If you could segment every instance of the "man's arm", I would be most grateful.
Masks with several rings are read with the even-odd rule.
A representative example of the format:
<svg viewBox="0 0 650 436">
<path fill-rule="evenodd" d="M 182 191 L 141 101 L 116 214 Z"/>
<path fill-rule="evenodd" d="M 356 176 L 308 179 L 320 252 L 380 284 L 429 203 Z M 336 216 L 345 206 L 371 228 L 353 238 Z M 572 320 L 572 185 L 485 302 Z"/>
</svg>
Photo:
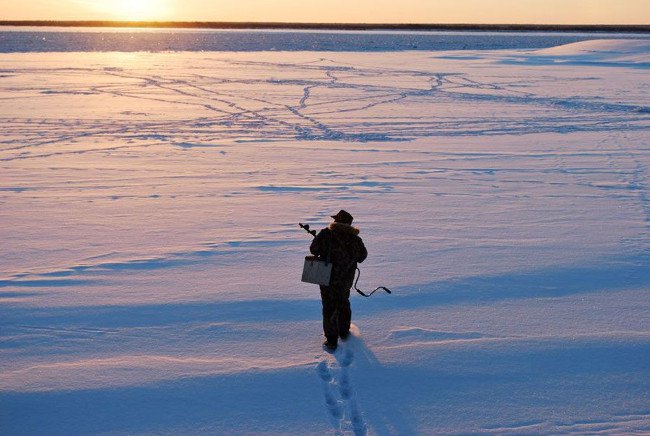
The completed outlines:
<svg viewBox="0 0 650 436">
<path fill-rule="evenodd" d="M 358 248 L 357 261 L 358 263 L 362 263 L 367 257 L 368 253 L 366 248 L 361 238 L 358 239 L 359 244 Z"/>
<path fill-rule="evenodd" d="M 323 256 L 326 248 L 326 234 L 330 230 L 322 229 L 313 240 L 310 246 L 310 252 L 314 255 L 319 256 Z"/>
</svg>

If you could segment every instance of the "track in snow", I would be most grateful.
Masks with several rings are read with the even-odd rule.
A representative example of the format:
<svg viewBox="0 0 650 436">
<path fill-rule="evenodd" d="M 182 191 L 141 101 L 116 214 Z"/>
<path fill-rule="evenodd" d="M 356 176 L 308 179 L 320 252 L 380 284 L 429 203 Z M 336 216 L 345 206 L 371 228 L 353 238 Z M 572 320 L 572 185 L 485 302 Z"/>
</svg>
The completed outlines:
<svg viewBox="0 0 650 436">
<path fill-rule="evenodd" d="M 327 410 L 328 416 L 336 434 L 347 434 L 351 433 L 358 436 L 367 434 L 368 428 L 362 412 L 357 402 L 354 385 L 351 379 L 350 368 L 354 361 L 354 352 L 349 342 L 340 342 L 339 347 L 333 355 L 320 361 L 316 368 L 317 373 L 322 385 L 325 405 Z"/>
</svg>

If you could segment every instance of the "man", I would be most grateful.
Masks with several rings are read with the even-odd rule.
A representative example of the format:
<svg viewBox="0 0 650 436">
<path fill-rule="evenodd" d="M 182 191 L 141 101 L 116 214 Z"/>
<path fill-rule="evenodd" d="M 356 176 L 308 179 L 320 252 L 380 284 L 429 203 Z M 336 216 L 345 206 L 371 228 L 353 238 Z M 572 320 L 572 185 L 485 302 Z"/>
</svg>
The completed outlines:
<svg viewBox="0 0 650 436">
<path fill-rule="evenodd" d="M 310 247 L 311 253 L 323 259 L 328 260 L 333 264 L 330 282 L 328 286 L 320 286 L 322 302 L 323 328 L 326 339 L 323 345 L 329 351 L 333 351 L 337 348 L 338 338 L 345 340 L 349 334 L 351 318 L 351 311 L 349 297 L 356 270 L 357 264 L 363 262 L 367 256 L 367 251 L 362 240 L 358 235 L 360 230 L 352 226 L 353 217 L 346 210 L 342 210 L 333 216 L 334 222 L 317 234 Z"/>
</svg>

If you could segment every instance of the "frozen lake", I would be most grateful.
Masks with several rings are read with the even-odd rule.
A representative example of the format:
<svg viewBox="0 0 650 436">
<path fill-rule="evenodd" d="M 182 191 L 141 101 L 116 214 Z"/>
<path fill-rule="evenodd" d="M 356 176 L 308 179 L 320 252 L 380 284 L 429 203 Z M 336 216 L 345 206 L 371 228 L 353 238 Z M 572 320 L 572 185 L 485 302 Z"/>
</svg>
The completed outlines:
<svg viewBox="0 0 650 436">
<path fill-rule="evenodd" d="M 509 50 L 383 51 L 301 51 L 145 52 L 5 53 L 0 56 L 0 242 L 0 434 L 249 434 L 266 432 L 287 434 L 626 433 L 650 431 L 650 95 L 650 40 L 608 39 L 558 46 L 547 39 L 540 50 L 517 40 Z M 385 284 L 394 294 L 352 299 L 355 336 L 332 357 L 321 352 L 320 300 L 316 287 L 298 281 L 310 237 L 298 228 L 298 221 L 320 227 L 341 207 L 352 212 L 370 253 L 359 284 L 365 289 Z M 23 45 L 38 33 L 27 31 L 12 42 L 0 31 L 0 47 L 40 51 Z M 53 32 L 54 47 L 72 47 L 63 32 Z M 105 50 L 99 31 L 87 47 Z"/>
<path fill-rule="evenodd" d="M 23 52 L 149 51 L 340 51 L 350 52 L 424 50 L 481 50 L 546 48 L 576 42 L 595 39 L 649 39 L 650 34 L 619 33 L 521 32 L 491 32 L 487 31 L 463 32 L 441 31 L 342 31 L 248 30 L 176 29 L 82 28 L 49 28 L 10 27 L 0 30 L 0 53 Z"/>
</svg>

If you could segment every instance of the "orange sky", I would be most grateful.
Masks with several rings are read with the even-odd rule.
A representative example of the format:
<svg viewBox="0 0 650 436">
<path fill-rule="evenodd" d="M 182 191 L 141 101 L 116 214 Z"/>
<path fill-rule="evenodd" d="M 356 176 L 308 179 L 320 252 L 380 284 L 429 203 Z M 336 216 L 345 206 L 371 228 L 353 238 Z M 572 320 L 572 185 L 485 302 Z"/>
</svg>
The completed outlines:
<svg viewBox="0 0 650 436">
<path fill-rule="evenodd" d="M 519 23 L 542 24 L 650 24 L 650 0 L 379 0 L 54 0 L 0 0 L 0 19 L 11 20 L 29 19 L 74 20 L 155 20 L 190 21 L 237 21 L 365 23 Z"/>
</svg>

